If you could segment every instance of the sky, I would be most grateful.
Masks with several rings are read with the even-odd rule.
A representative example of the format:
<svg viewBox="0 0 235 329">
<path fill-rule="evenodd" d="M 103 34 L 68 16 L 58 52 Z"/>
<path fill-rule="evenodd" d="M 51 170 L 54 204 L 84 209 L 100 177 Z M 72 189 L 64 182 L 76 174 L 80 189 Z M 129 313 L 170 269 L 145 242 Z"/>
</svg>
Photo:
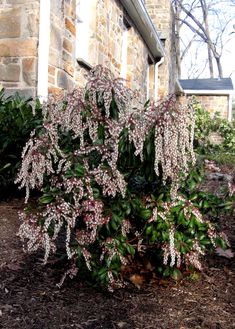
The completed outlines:
<svg viewBox="0 0 235 329">
<path fill-rule="evenodd" d="M 219 20 L 230 21 L 223 35 L 223 42 L 222 55 L 221 59 L 223 70 L 223 77 L 231 77 L 233 81 L 234 88 L 235 90 L 235 4 L 233 5 L 230 4 L 230 0 L 226 0 L 228 1 L 223 1 L 223 5 L 218 4 L 216 9 L 220 11 L 219 17 L 214 16 L 213 18 L 211 15 L 210 28 L 215 38 L 217 34 L 217 28 L 219 31 Z M 204 70 L 207 56 L 207 49 L 204 43 L 195 42 L 188 53 L 182 63 L 182 78 L 209 78 L 209 70 L 205 68 Z M 186 44 L 192 39 L 193 33 L 186 27 L 182 30 L 183 42 Z M 199 10 L 197 19 L 200 14 Z"/>
<path fill-rule="evenodd" d="M 235 30 L 234 28 L 234 33 L 231 34 L 231 39 L 224 48 L 222 58 L 222 62 L 224 73 L 224 77 L 229 77 L 230 75 L 233 81 L 234 88 L 235 90 Z"/>
</svg>

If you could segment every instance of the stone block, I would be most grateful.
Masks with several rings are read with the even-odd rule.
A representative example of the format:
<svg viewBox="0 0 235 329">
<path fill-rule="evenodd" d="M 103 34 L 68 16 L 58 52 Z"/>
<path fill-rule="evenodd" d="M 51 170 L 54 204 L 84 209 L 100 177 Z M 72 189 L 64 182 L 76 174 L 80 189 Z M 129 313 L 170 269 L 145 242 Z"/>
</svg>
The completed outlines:
<svg viewBox="0 0 235 329">
<path fill-rule="evenodd" d="M 21 9 L 19 8 L 12 8 L 14 9 L 10 9 L 3 11 L 0 12 L 0 39 L 7 38 L 16 38 L 20 36 L 21 32 Z"/>
<path fill-rule="evenodd" d="M 65 71 L 66 72 L 71 76 L 73 77 L 74 75 L 74 67 L 72 65 L 65 63 L 63 66 L 63 67 Z"/>
<path fill-rule="evenodd" d="M 1 65 L 0 68 L 0 79 L 1 81 L 12 82 L 18 82 L 20 77 L 20 66 L 18 65 L 12 64 L 8 64 L 10 65 Z"/>
<path fill-rule="evenodd" d="M 67 73 L 65 71 L 61 70 L 59 70 L 57 76 L 57 83 L 58 87 L 69 91 L 73 90 L 74 86 L 74 85 L 73 81 L 69 78 Z"/>
<path fill-rule="evenodd" d="M 73 45 L 72 44 L 69 40 L 64 38 L 63 43 L 63 48 L 70 53 L 72 53 L 73 49 Z"/>
<path fill-rule="evenodd" d="M 76 34 L 76 29 L 74 23 L 66 17 L 65 20 L 65 26 L 68 31 L 73 35 L 75 36 Z"/>
<path fill-rule="evenodd" d="M 66 62 L 71 64 L 72 62 L 72 58 L 70 54 L 65 51 L 63 51 L 62 54 L 62 59 Z"/>
<path fill-rule="evenodd" d="M 62 47 L 62 33 L 61 29 L 60 29 L 53 24 L 51 28 L 50 41 L 50 46 L 59 51 L 61 51 Z"/>
<path fill-rule="evenodd" d="M 6 57 L 8 58 L 2 58 L 2 63 L 6 65 L 11 64 L 18 64 L 20 63 L 20 59 L 18 58 L 10 57 Z"/>
<path fill-rule="evenodd" d="M 23 78 L 26 84 L 30 86 L 32 86 L 36 85 L 36 79 L 37 81 L 36 72 L 36 59 L 34 58 L 24 58 L 22 61 L 22 72 Z"/>
<path fill-rule="evenodd" d="M 55 75 L 55 67 L 51 66 L 50 64 L 48 67 L 48 73 L 53 76 Z"/>
<path fill-rule="evenodd" d="M 61 99 L 61 96 L 62 98 L 64 94 L 64 90 L 60 88 L 52 86 L 51 85 L 48 89 L 48 93 L 55 96 L 56 98 Z"/>
<path fill-rule="evenodd" d="M 48 78 L 48 82 L 53 85 L 55 84 L 55 80 L 54 77 L 49 76 Z"/>
<path fill-rule="evenodd" d="M 18 83 L 14 83 L 5 82 L 1 83 L 0 88 L 3 87 L 5 89 L 12 88 L 16 88 L 20 85 Z"/>
<path fill-rule="evenodd" d="M 32 11 L 32 12 L 27 15 L 26 21 L 26 25 L 24 30 L 24 36 L 28 37 L 38 37 L 39 33 L 39 8 Z"/>
<path fill-rule="evenodd" d="M 50 47 L 49 54 L 49 63 L 51 66 L 60 67 L 61 58 L 60 57 L 60 53 L 56 51 L 55 51 L 51 48 Z"/>
<path fill-rule="evenodd" d="M 0 57 L 15 57 L 20 56 L 18 57 L 29 56 L 36 56 L 37 54 L 37 40 L 35 39 L 17 40 L 11 39 L 7 39 L 9 40 L 0 40 Z"/>
<path fill-rule="evenodd" d="M 16 92 L 20 94 L 22 96 L 27 97 L 25 98 L 35 97 L 36 95 L 36 88 L 15 88 L 11 89 L 6 89 L 5 94 L 7 97 L 10 96 L 14 95 Z"/>
</svg>

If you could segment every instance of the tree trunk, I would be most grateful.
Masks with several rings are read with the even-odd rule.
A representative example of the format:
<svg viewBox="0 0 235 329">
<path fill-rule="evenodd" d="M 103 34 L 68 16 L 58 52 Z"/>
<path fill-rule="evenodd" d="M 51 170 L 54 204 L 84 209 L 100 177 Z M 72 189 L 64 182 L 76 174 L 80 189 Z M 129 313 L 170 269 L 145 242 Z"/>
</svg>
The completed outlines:
<svg viewBox="0 0 235 329">
<path fill-rule="evenodd" d="M 178 78 L 182 77 L 181 76 L 181 60 L 180 41 L 180 8 L 178 4 L 178 1 L 174 1 L 176 2 L 173 2 L 174 12 L 173 21 L 174 19 L 174 25 L 175 29 L 174 30 L 175 36 L 175 40 L 174 44 L 175 48 L 176 64 L 176 69 Z M 181 1 L 183 0 L 179 0 Z"/>
<path fill-rule="evenodd" d="M 218 37 L 214 42 L 211 36 L 211 27 L 208 20 L 210 7 L 213 5 L 213 1 L 211 2 L 209 8 L 209 1 L 205 0 L 190 0 L 183 2 L 183 0 L 172 0 L 175 10 L 175 20 L 179 20 L 180 24 L 177 24 L 176 31 L 180 28 L 183 23 L 186 26 L 204 42 L 207 46 L 208 62 L 210 77 L 213 78 L 215 73 L 215 63 L 218 73 L 218 75 L 221 79 L 223 76 L 223 72 L 221 62 L 221 54 L 222 44 L 217 43 Z M 221 38 L 228 23 L 232 19 L 232 15 L 231 18 L 226 20 L 220 30 L 218 36 Z M 197 10 L 201 9 L 203 19 L 202 23 L 197 14 L 196 16 L 194 12 L 195 7 Z M 183 54 L 185 54 L 188 50 L 192 41 L 190 41 L 188 46 L 184 50 Z M 181 17 L 181 13 L 185 14 L 184 18 Z M 218 17 L 220 11 L 216 12 Z M 179 64 L 179 60 L 177 59 L 177 60 Z M 214 4 L 216 4 L 215 0 Z M 180 50 L 178 47 L 178 51 Z"/>
<path fill-rule="evenodd" d="M 205 26 L 205 30 L 207 37 L 208 41 L 207 45 L 208 59 L 209 68 L 210 78 L 214 78 L 213 60 L 211 46 L 210 47 L 211 42 L 209 26 L 208 21 L 208 8 L 206 3 L 205 0 L 200 0 L 201 8 L 202 8 L 203 18 Z"/>
</svg>

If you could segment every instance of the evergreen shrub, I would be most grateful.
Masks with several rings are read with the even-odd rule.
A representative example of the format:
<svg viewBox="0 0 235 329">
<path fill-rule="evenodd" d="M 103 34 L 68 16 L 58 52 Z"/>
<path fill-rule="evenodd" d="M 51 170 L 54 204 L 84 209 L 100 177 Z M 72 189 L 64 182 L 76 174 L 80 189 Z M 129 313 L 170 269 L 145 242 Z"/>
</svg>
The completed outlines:
<svg viewBox="0 0 235 329">
<path fill-rule="evenodd" d="M 191 107 L 181 107 L 172 95 L 158 104 L 141 103 L 136 93 L 125 86 L 121 79 L 114 79 L 109 70 L 98 65 L 91 73 L 88 83 L 84 89 L 76 90 L 67 96 L 65 101 L 59 102 L 51 97 L 43 108 L 43 126 L 41 130 L 34 131 L 23 150 L 21 168 L 16 182 L 26 189 L 26 202 L 29 206 L 26 210 L 20 214 L 21 222 L 19 235 L 30 253 L 40 248 L 45 250 L 44 262 L 46 263 L 50 254 L 55 253 L 58 247 L 58 241 L 63 243 L 65 253 L 71 264 L 61 281 L 61 285 L 67 275 L 72 276 L 78 274 L 107 287 L 111 290 L 124 285 L 124 274 L 127 268 L 134 265 L 137 260 L 148 257 L 154 269 L 163 275 L 176 277 L 183 269 L 192 267 L 201 270 L 201 256 L 210 248 L 220 245 L 225 246 L 223 235 L 217 232 L 215 226 L 210 222 L 202 204 L 204 197 L 189 192 L 184 183 L 189 172 L 189 167 L 195 162 L 193 148 L 194 117 Z M 38 201 L 38 208 L 30 209 L 29 194 L 32 189 L 40 190 L 42 194 Z"/>
</svg>

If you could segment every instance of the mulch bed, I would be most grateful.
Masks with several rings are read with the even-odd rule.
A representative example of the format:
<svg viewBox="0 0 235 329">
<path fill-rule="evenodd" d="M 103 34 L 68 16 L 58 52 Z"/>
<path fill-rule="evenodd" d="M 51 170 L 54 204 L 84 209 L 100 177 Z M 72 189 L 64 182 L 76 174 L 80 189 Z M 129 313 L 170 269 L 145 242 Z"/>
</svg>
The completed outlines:
<svg viewBox="0 0 235 329">
<path fill-rule="evenodd" d="M 125 290 L 116 290 L 113 294 L 105 292 L 74 279 L 67 279 L 60 290 L 55 283 L 59 282 L 64 269 L 59 268 L 57 263 L 52 261 L 46 266 L 42 265 L 42 254 L 27 255 L 23 253 L 21 244 L 16 235 L 19 225 L 17 213 L 24 206 L 22 200 L 18 199 L 0 203 L 0 328 L 9 329 L 19 328 L 24 329 L 57 329 L 61 328 L 98 329 L 188 329 L 192 328 L 229 329 L 235 328 L 235 294 L 234 290 L 235 278 L 235 265 L 234 258 L 229 259 L 214 255 L 207 256 L 204 265 L 204 271 L 198 275 L 184 278 L 177 282 L 170 280 L 156 280 L 155 284 L 146 284 L 140 290 L 130 283 Z M 235 245 L 235 215 L 221 219 L 221 226 L 228 235 L 234 251 Z"/>
</svg>

